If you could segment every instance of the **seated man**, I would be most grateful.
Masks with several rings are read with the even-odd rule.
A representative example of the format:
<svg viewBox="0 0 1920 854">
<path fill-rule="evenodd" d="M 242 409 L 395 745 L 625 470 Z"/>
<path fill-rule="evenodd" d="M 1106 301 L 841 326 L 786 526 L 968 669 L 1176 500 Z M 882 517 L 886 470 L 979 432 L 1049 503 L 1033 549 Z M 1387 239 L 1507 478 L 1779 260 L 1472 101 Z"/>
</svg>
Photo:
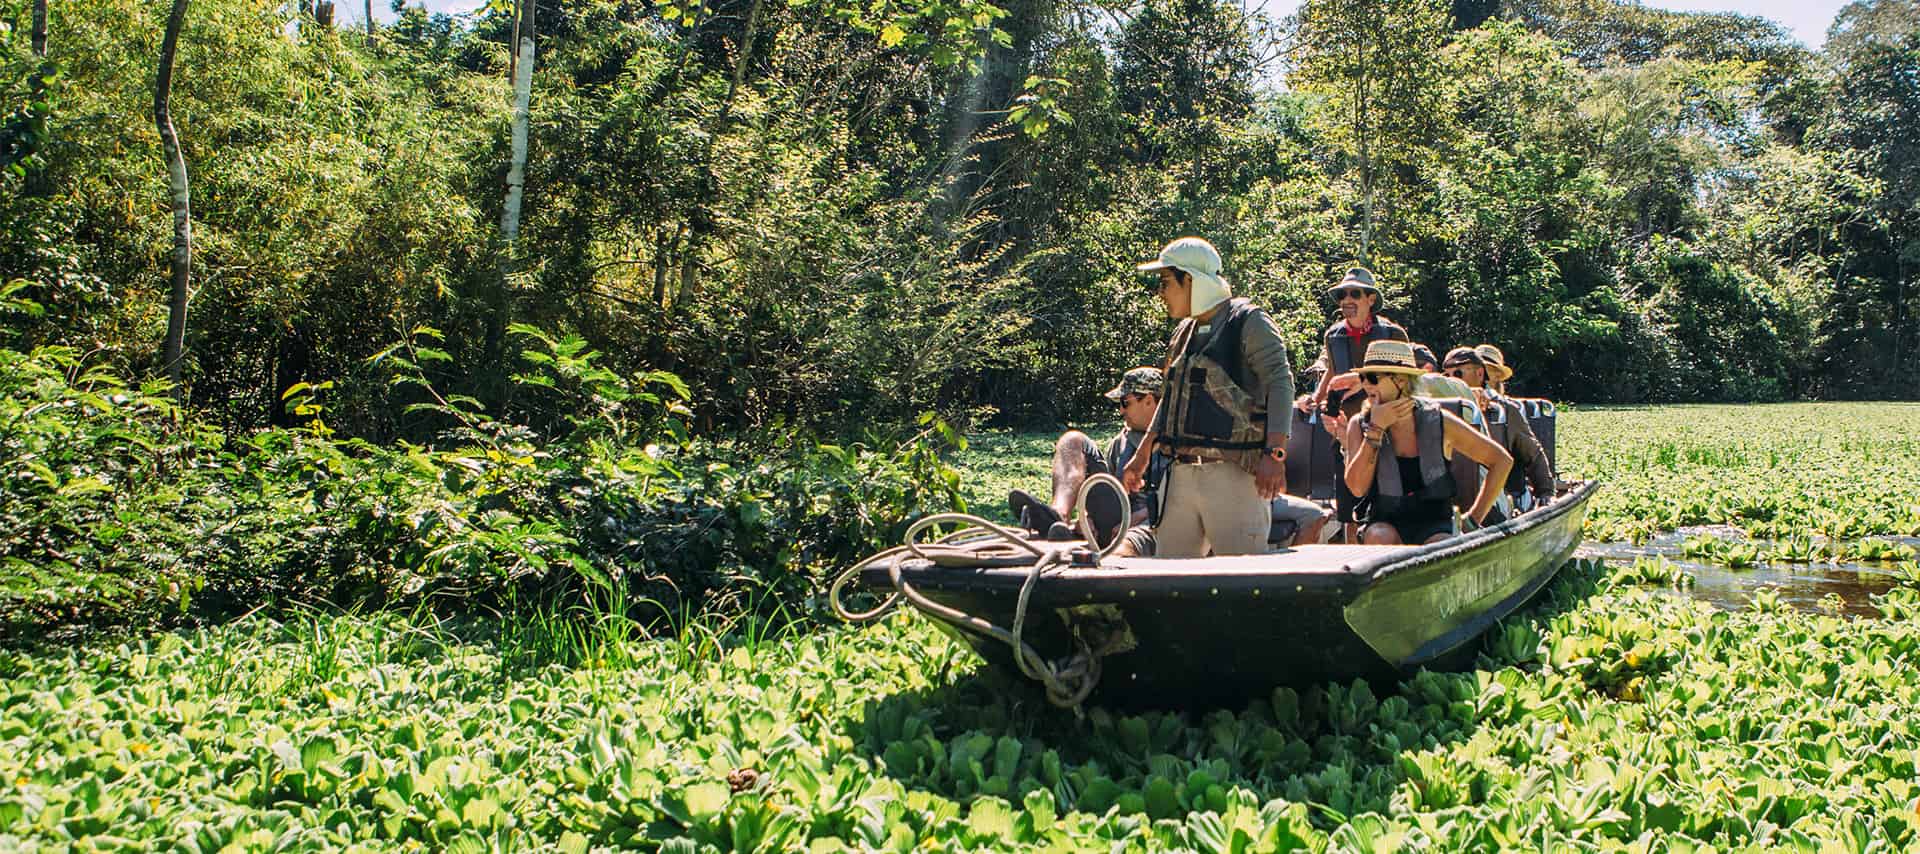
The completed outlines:
<svg viewBox="0 0 1920 854">
<path fill-rule="evenodd" d="M 1520 404 L 1494 389 L 1493 385 L 1512 375 L 1510 370 L 1499 357 L 1497 349 L 1492 350 L 1493 360 L 1480 348 L 1462 346 L 1449 351 L 1444 363 L 1448 374 L 1472 388 L 1487 418 L 1487 434 L 1505 448 L 1517 463 L 1504 486 L 1507 493 L 1520 508 L 1550 502 L 1555 494 L 1555 480 L 1550 461 L 1532 429 Z M 1499 508 L 1489 514 L 1487 524 L 1497 524 L 1505 518 Z M 1531 488 L 1531 502 L 1525 500 Z"/>
<path fill-rule="evenodd" d="M 1117 473 L 1131 460 L 1151 424 L 1165 382 L 1158 368 L 1141 367 L 1130 370 L 1106 396 L 1122 406 L 1123 428 L 1102 450 L 1084 433 L 1070 430 L 1057 440 L 1052 462 L 1052 491 L 1049 502 L 1041 503 L 1020 489 L 1009 493 L 1009 506 L 1024 527 L 1055 540 L 1075 539 L 1078 534 L 1067 520 L 1082 483 L 1093 473 Z M 1150 460 L 1145 489 L 1130 494 L 1125 523 L 1126 542 L 1116 551 L 1119 555 L 1151 556 L 1155 550 L 1150 524 L 1170 460 L 1162 454 Z M 1280 542 L 1315 542 L 1329 513 L 1310 501 L 1284 495 L 1271 501 L 1275 532 L 1290 535 Z M 1119 508 L 1100 490 L 1088 496 L 1088 511 L 1101 543 L 1108 542 L 1121 523 Z"/>
<path fill-rule="evenodd" d="M 1435 356 L 1433 351 L 1424 344 L 1414 343 L 1412 346 L 1417 364 L 1425 372 L 1415 380 L 1414 395 L 1437 398 L 1454 398 L 1466 400 L 1476 400 L 1473 391 L 1461 380 L 1443 373 L 1441 363 Z M 1476 420 L 1469 418 L 1469 422 L 1478 425 Z"/>
<path fill-rule="evenodd" d="M 1023 527 L 1054 540 L 1074 539 L 1077 535 L 1069 520 L 1082 483 L 1092 474 L 1117 474 L 1132 457 L 1151 424 L 1166 382 L 1160 369 L 1145 365 L 1126 371 L 1118 385 L 1104 394 L 1121 406 L 1123 429 L 1101 450 L 1087 434 L 1070 429 L 1057 440 L 1051 464 L 1051 495 L 1044 504 L 1020 489 L 1009 493 L 1009 508 Z M 1129 495 L 1129 508 L 1123 508 L 1104 491 L 1096 491 L 1088 497 L 1088 512 L 1102 542 L 1123 524 L 1145 524 L 1158 486 L 1162 481 L 1168 463 L 1163 457 L 1151 461 L 1147 489 Z"/>
<path fill-rule="evenodd" d="M 1455 484 L 1448 461 L 1459 453 L 1489 470 L 1466 514 L 1477 525 L 1484 520 L 1512 469 L 1512 458 L 1503 448 L 1434 401 L 1413 396 L 1414 379 L 1424 373 L 1407 342 L 1379 341 L 1369 345 L 1364 362 L 1357 368 L 1367 400 L 1361 413 L 1347 424 L 1345 481 L 1349 489 L 1368 503 L 1371 518 L 1360 538 L 1367 545 L 1424 544 L 1452 536 Z"/>
</svg>

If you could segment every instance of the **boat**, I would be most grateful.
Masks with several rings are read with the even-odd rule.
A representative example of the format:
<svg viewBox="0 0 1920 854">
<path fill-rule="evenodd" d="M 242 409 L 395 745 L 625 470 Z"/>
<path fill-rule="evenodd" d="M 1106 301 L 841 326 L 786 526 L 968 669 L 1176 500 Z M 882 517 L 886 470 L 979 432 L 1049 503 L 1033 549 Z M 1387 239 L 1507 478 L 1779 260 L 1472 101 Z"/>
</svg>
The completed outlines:
<svg viewBox="0 0 1920 854">
<path fill-rule="evenodd" d="M 1269 696 L 1275 686 L 1397 678 L 1417 669 L 1470 662 L 1480 634 L 1545 588 L 1578 545 L 1590 498 L 1600 484 L 1592 481 L 1566 484 L 1555 500 L 1501 523 L 1422 546 L 1306 545 L 1262 555 L 1176 559 L 1101 556 L 1084 542 L 1009 542 L 1021 534 L 988 523 L 934 543 L 892 549 L 854 567 L 841 579 L 918 608 L 973 647 L 992 666 L 1040 680 L 1055 704 L 1076 707 L 1084 703 L 1121 708 L 1218 708 Z M 863 614 L 842 613 L 853 619 L 870 619 L 886 610 L 884 606 Z M 842 585 L 831 591 L 838 610 Z"/>
</svg>

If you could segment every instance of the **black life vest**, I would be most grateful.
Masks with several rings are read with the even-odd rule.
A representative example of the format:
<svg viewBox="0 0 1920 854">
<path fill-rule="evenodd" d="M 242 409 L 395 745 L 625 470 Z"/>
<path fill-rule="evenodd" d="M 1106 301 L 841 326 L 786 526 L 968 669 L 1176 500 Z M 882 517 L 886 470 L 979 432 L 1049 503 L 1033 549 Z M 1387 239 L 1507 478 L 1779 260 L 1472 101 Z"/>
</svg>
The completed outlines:
<svg viewBox="0 0 1920 854">
<path fill-rule="evenodd" d="M 1513 441 L 1519 433 L 1530 431 L 1525 407 L 1519 402 L 1488 389 L 1486 393 L 1491 404 L 1485 411 L 1489 437 L 1497 444 L 1511 453 L 1514 447 Z M 1517 498 L 1527 490 L 1526 472 L 1517 454 L 1513 454 L 1515 461 L 1505 485 L 1505 492 Z"/>
<path fill-rule="evenodd" d="M 1343 319 L 1332 324 L 1322 336 L 1330 362 L 1331 372 L 1336 375 L 1352 371 L 1355 366 L 1350 347 L 1353 340 Z M 1381 340 L 1410 341 L 1408 333 L 1401 327 L 1384 317 L 1375 316 L 1372 328 L 1358 340 L 1363 354 L 1367 344 Z"/>
<path fill-rule="evenodd" d="M 1415 430 L 1422 483 L 1419 489 L 1409 493 L 1402 483 L 1397 456 L 1392 449 L 1391 438 L 1387 439 L 1377 455 L 1373 488 L 1369 494 L 1374 519 L 1389 519 L 1420 511 L 1420 505 L 1435 503 L 1449 504 L 1458 492 L 1444 444 L 1444 426 L 1441 402 L 1416 398 L 1412 417 Z"/>
<path fill-rule="evenodd" d="M 1166 414 L 1159 440 L 1174 449 L 1195 448 L 1236 451 L 1257 450 L 1265 447 L 1266 403 L 1263 389 L 1254 389 L 1242 356 L 1242 333 L 1247 321 L 1260 311 L 1243 298 L 1234 298 L 1212 322 L 1213 332 L 1205 346 L 1195 351 L 1189 346 L 1198 323 L 1192 319 L 1184 320 L 1174 336 L 1174 355 L 1168 366 L 1166 395 L 1161 404 Z"/>
</svg>

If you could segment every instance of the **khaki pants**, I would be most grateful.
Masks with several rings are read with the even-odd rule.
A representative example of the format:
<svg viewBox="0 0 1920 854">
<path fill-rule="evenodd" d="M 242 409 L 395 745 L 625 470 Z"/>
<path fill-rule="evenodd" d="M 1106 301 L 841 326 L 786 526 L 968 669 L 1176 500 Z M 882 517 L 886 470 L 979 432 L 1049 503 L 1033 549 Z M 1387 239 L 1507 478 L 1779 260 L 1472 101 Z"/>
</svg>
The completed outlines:
<svg viewBox="0 0 1920 854">
<path fill-rule="evenodd" d="M 1165 501 L 1159 525 L 1155 529 L 1156 557 L 1171 558 L 1201 557 L 1207 555 L 1265 554 L 1272 515 L 1269 503 L 1259 497 L 1254 476 L 1229 461 L 1195 464 L 1174 464 L 1162 489 Z"/>
</svg>

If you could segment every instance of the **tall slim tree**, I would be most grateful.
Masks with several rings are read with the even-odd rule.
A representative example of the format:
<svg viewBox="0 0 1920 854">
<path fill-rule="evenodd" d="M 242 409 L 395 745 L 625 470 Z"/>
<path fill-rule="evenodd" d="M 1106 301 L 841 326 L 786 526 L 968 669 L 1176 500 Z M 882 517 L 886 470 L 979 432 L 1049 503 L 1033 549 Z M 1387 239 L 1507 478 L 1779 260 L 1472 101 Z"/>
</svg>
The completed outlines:
<svg viewBox="0 0 1920 854">
<path fill-rule="evenodd" d="M 366 32 L 370 45 L 375 35 L 375 24 L 373 12 L 372 0 L 364 0 L 364 8 Z"/>
<path fill-rule="evenodd" d="M 55 69 L 47 59 L 47 0 L 33 0 L 30 42 L 32 52 L 38 64 L 29 81 L 31 102 L 44 105 L 48 89 L 47 81 Z M 24 191 L 31 196 L 45 196 L 49 190 L 48 183 L 41 159 L 36 157 L 26 177 Z M 47 140 L 43 138 L 36 141 L 36 148 L 44 149 Z M 44 111 L 42 117 L 44 129 Z"/>
<path fill-rule="evenodd" d="M 187 0 L 173 0 L 164 35 L 155 86 L 154 116 L 167 160 L 174 227 L 174 238 L 170 261 L 171 282 L 168 325 L 163 350 L 163 362 L 167 377 L 174 385 L 176 395 L 184 402 L 185 394 L 181 378 L 185 354 L 184 339 L 186 326 L 192 250 L 188 173 L 170 111 L 170 94 L 179 38 L 187 10 Z"/>
<path fill-rule="evenodd" d="M 513 68 L 514 86 L 514 110 L 511 128 L 511 159 L 507 182 L 507 194 L 501 220 L 501 237 L 509 245 L 516 240 L 520 225 L 527 155 L 531 84 L 535 55 L 535 14 L 536 0 L 520 0 L 516 52 Z"/>
<path fill-rule="evenodd" d="M 1448 33 L 1449 6 L 1437 0 L 1310 0 L 1300 8 L 1294 42 L 1294 71 L 1288 83 L 1298 90 L 1327 97 L 1329 108 L 1319 114 L 1325 118 L 1330 140 L 1356 171 L 1362 218 L 1358 243 L 1360 259 L 1371 263 L 1383 215 L 1381 200 L 1401 172 L 1427 157 L 1440 119 L 1442 87 L 1440 53 Z"/>
</svg>

